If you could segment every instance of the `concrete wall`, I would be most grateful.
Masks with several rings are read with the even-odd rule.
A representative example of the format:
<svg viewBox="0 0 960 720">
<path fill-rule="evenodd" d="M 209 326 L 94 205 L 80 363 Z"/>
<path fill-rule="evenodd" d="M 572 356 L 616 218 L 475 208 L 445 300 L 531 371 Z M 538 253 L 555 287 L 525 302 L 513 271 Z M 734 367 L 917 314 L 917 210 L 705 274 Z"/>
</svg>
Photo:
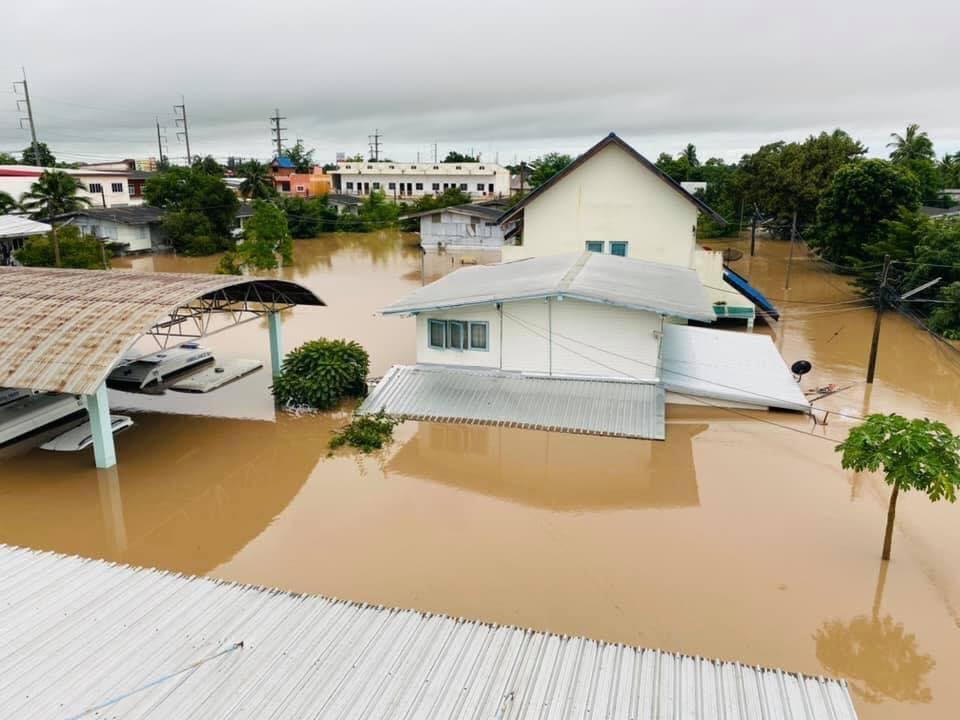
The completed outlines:
<svg viewBox="0 0 960 720">
<path fill-rule="evenodd" d="M 499 368 L 503 370 L 541 374 L 647 380 L 659 378 L 660 335 L 662 324 L 660 317 L 652 313 L 629 310 L 596 303 L 554 299 L 503 303 L 501 344 L 501 313 L 494 304 L 477 307 L 419 314 L 417 318 L 417 361 L 423 363 Z M 456 320 L 482 320 L 489 323 L 489 351 L 436 350 L 428 346 L 428 322 L 430 318 Z"/>
<path fill-rule="evenodd" d="M 130 225 L 108 221 L 94 221 L 88 218 L 81 218 L 74 222 L 84 234 L 93 234 L 102 239 L 107 237 L 112 242 L 125 244 L 124 252 L 135 253 L 153 250 L 155 244 L 160 245 L 160 228 L 147 225 Z"/>
<path fill-rule="evenodd" d="M 420 226 L 421 246 L 431 248 L 441 244 L 448 247 L 484 248 L 502 246 L 504 229 L 495 222 L 452 212 L 442 212 L 420 218 Z"/>
<path fill-rule="evenodd" d="M 727 284 L 723 277 L 723 261 L 721 252 L 697 249 L 694 254 L 694 266 L 712 304 L 723 303 L 730 307 L 754 310 L 754 304 L 734 288 Z"/>
<path fill-rule="evenodd" d="M 362 195 L 374 190 L 374 185 L 379 183 L 379 190 L 385 193 L 388 198 L 413 197 L 442 193 L 445 189 L 466 185 L 464 191 L 476 198 L 510 196 L 510 180 L 509 171 L 498 165 L 490 163 L 428 163 L 414 164 L 382 163 L 345 163 L 330 173 L 333 178 L 333 191 L 350 194 Z M 392 182 L 396 187 L 390 188 Z"/>
<path fill-rule="evenodd" d="M 504 246 L 503 260 L 582 251 L 588 241 L 602 241 L 609 253 L 609 241 L 627 241 L 629 257 L 692 268 L 695 245 L 695 229 L 698 211 L 690 201 L 619 147 L 612 145 L 605 148 L 524 208 L 523 246 Z"/>
<path fill-rule="evenodd" d="M 109 176 L 87 175 L 71 172 L 85 188 L 89 188 L 91 184 L 98 183 L 103 187 L 103 193 L 84 190 L 78 191 L 78 196 L 90 199 L 90 207 L 118 207 L 142 204 L 142 198 L 130 199 L 128 180 L 125 176 Z M 29 192 L 32 186 L 39 177 L 39 172 L 33 176 L 0 176 L 0 190 L 9 194 L 16 200 L 20 200 L 24 194 Z M 113 184 L 119 184 L 121 190 L 114 193 Z"/>
</svg>

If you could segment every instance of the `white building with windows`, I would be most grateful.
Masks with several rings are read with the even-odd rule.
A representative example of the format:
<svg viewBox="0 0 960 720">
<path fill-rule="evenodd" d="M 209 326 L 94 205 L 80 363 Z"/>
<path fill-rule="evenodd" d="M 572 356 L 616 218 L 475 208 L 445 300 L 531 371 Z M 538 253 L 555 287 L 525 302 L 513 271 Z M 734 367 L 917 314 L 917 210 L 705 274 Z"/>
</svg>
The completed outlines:
<svg viewBox="0 0 960 720">
<path fill-rule="evenodd" d="M 494 163 L 415 163 L 371 162 L 343 162 L 328 174 L 332 175 L 333 192 L 354 195 L 368 195 L 374 191 L 381 191 L 390 199 L 396 200 L 422 197 L 426 195 L 438 195 L 451 188 L 458 188 L 475 199 L 490 198 L 507 198 L 510 194 L 510 174 L 507 169 Z"/>
<path fill-rule="evenodd" d="M 165 237 L 161 224 L 165 213 L 162 209 L 149 206 L 138 206 L 123 208 L 92 208 L 76 212 L 71 214 L 68 224 L 75 225 L 86 235 L 92 235 L 103 242 L 114 245 L 122 253 L 142 253 L 165 247 Z"/>
<path fill-rule="evenodd" d="M 132 198 L 128 174 L 120 171 L 106 171 L 64 168 L 47 168 L 36 166 L 12 165 L 0 165 L 0 191 L 6 192 L 19 201 L 46 170 L 63 172 L 74 177 L 82 185 L 78 195 L 89 200 L 92 207 L 110 208 L 115 207 L 126 207 L 143 203 L 141 198 Z"/>
<path fill-rule="evenodd" d="M 445 248 L 476 249 L 499 248 L 503 246 L 506 233 L 514 226 L 511 224 L 501 225 L 498 220 L 504 209 L 505 203 L 494 202 L 490 204 L 470 204 L 445 207 L 401 217 L 401 220 L 418 219 L 422 247 L 426 250 L 437 250 Z"/>
</svg>

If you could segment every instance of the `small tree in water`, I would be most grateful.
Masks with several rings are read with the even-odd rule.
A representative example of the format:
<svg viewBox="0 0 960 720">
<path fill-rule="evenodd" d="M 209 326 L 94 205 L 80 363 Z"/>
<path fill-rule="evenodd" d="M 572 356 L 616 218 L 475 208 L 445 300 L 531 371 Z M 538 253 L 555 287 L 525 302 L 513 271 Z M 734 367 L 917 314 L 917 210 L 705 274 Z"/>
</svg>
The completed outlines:
<svg viewBox="0 0 960 720">
<path fill-rule="evenodd" d="M 842 467 L 846 469 L 875 471 L 882 469 L 887 483 L 892 487 L 881 559 L 889 561 L 898 494 L 902 490 L 916 489 L 926 493 L 932 502 L 945 498 L 954 503 L 960 480 L 960 439 L 943 423 L 926 419 L 909 420 L 897 414 L 872 414 L 859 426 L 851 430 L 846 440 L 835 449 L 842 454 Z"/>
<path fill-rule="evenodd" d="M 366 379 L 369 368 L 369 358 L 367 352 L 355 341 L 318 339 L 304 344 L 287 354 L 284 360 L 281 373 L 276 379 L 272 389 L 275 397 L 279 403 L 289 406 L 325 410 L 333 408 L 344 398 L 366 396 Z"/>
</svg>

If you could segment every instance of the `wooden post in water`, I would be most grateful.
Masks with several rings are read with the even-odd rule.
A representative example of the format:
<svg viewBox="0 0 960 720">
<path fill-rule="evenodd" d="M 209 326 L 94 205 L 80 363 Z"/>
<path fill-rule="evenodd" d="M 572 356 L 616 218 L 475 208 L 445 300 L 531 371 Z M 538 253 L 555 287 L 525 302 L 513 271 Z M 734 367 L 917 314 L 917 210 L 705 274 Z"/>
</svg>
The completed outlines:
<svg viewBox="0 0 960 720">
<path fill-rule="evenodd" d="M 866 383 L 872 385 L 874 380 L 880 334 L 881 324 L 885 303 L 885 293 L 888 280 L 888 275 L 891 262 L 889 254 L 884 256 L 884 262 L 881 279 L 881 283 L 878 289 L 877 306 L 871 346 L 868 363 Z"/>
<path fill-rule="evenodd" d="M 752 258 L 755 254 L 755 244 L 757 224 L 757 220 L 756 211 L 752 215 L 751 231 L 750 252 Z"/>
</svg>

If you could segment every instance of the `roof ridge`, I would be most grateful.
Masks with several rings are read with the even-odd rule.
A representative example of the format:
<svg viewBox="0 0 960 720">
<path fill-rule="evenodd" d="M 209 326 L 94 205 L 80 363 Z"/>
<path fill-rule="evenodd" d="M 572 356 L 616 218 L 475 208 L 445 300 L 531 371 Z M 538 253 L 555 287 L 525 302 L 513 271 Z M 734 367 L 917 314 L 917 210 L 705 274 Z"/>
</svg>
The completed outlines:
<svg viewBox="0 0 960 720">
<path fill-rule="evenodd" d="M 584 250 L 560 281 L 557 287 L 558 291 L 563 291 L 568 290 L 573 282 L 577 277 L 589 260 L 592 253 Z"/>
</svg>

